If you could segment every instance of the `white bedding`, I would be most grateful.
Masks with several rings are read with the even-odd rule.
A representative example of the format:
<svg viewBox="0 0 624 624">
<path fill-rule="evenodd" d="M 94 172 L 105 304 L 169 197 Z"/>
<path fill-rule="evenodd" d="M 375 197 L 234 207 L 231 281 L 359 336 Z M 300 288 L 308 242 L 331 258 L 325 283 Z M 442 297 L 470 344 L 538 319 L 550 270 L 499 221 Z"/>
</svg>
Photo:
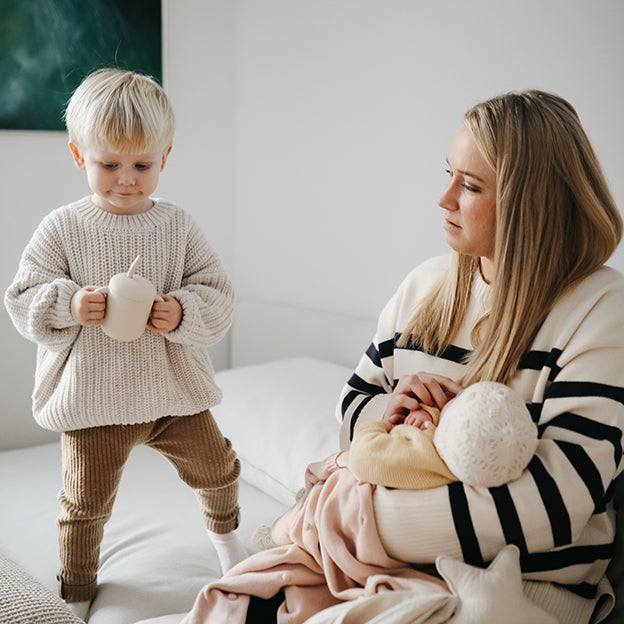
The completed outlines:
<svg viewBox="0 0 624 624">
<path fill-rule="evenodd" d="M 220 575 L 217 559 L 205 532 L 194 494 L 178 478 L 171 466 L 155 451 L 140 446 L 132 454 L 125 470 L 110 522 L 106 526 L 101 556 L 100 585 L 89 619 L 92 624 L 148 624 L 178 624 L 183 614 L 190 609 L 200 588 Z M 284 359 L 220 372 L 216 377 L 224 392 L 224 401 L 214 409 L 215 417 L 240 456 L 242 467 L 240 498 L 242 513 L 240 536 L 248 546 L 252 532 L 261 524 L 269 525 L 290 506 L 303 482 L 305 466 L 338 450 L 338 424 L 333 413 L 340 390 L 352 371 L 349 367 L 313 359 Z M 58 443 L 0 451 L 0 551 L 56 595 L 55 576 L 58 564 L 55 521 L 58 510 L 56 496 L 60 487 L 60 448 Z M 621 596 L 624 583 L 624 540 L 620 539 L 615 559 L 610 569 L 617 594 Z M 624 605 L 621 600 L 607 621 L 611 624 L 623 621 Z M 11 624 L 39 623 L 26 612 L 23 619 L 11 619 Z M 7 601 L 6 587 L 0 587 L 0 623 L 2 619 L 2 601 Z"/>
<path fill-rule="evenodd" d="M 111 520 L 106 526 L 102 547 L 98 594 L 92 606 L 89 622 L 93 624 L 132 624 L 140 620 L 189 611 L 200 588 L 220 575 L 216 554 L 205 532 L 197 502 L 191 490 L 180 481 L 172 467 L 156 452 L 144 446 L 133 451 L 125 470 Z M 243 468 L 240 490 L 241 518 L 240 536 L 248 547 L 251 534 L 261 524 L 269 525 L 294 502 L 294 493 L 302 486 L 305 465 L 337 449 L 338 439 L 334 410 L 339 391 L 350 373 L 349 368 L 309 359 L 294 359 L 217 373 L 218 382 L 224 391 L 224 402 L 213 410 L 215 417 L 239 454 Z M 55 521 L 58 511 L 56 497 L 61 485 L 60 447 L 57 443 L 0 452 L 0 550 L 55 594 L 58 562 Z"/>
</svg>

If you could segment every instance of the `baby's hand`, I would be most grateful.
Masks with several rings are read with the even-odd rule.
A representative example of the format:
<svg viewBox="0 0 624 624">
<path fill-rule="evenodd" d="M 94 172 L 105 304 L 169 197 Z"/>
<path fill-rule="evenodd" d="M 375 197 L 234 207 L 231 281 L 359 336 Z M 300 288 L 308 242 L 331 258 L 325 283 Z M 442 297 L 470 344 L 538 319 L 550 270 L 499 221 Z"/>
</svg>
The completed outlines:
<svg viewBox="0 0 624 624">
<path fill-rule="evenodd" d="M 75 292 L 70 301 L 70 312 L 75 321 L 81 325 L 86 326 L 95 326 L 101 324 L 104 318 L 106 306 L 106 298 L 104 293 L 100 292 L 96 292 L 96 286 L 86 286 Z"/>
<path fill-rule="evenodd" d="M 433 425 L 433 421 L 431 416 L 426 410 L 422 409 L 418 409 L 411 412 L 405 418 L 404 422 L 405 424 L 417 427 L 422 430 L 426 429 L 428 427 Z"/>
<path fill-rule="evenodd" d="M 166 333 L 175 330 L 179 325 L 182 319 L 182 309 L 181 305 L 177 299 L 169 295 L 160 295 L 164 301 L 154 303 L 148 320 L 147 327 L 152 331 L 156 333 Z"/>
</svg>

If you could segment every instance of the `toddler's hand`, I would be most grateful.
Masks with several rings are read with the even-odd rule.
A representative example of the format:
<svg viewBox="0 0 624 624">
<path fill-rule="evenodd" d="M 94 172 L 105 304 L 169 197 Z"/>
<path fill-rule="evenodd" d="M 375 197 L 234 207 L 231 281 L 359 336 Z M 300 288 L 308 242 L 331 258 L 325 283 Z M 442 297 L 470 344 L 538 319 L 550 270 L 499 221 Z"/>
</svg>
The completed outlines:
<svg viewBox="0 0 624 624">
<path fill-rule="evenodd" d="M 154 303 L 148 320 L 147 327 L 152 331 L 156 333 L 166 333 L 175 330 L 179 325 L 182 319 L 182 307 L 178 300 L 174 297 L 167 295 L 160 295 L 164 301 Z"/>
<path fill-rule="evenodd" d="M 96 292 L 96 286 L 86 286 L 75 292 L 70 301 L 70 312 L 75 321 L 81 325 L 86 326 L 95 326 L 101 324 L 104 318 L 106 306 L 106 297 L 104 293 L 100 292 Z"/>
</svg>

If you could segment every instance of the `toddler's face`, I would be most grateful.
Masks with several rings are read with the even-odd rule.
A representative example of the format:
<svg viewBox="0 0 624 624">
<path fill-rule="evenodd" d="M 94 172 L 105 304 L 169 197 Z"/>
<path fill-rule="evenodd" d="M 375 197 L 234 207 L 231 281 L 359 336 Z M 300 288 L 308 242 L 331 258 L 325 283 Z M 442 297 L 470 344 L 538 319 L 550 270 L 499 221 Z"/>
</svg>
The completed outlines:
<svg viewBox="0 0 624 624">
<path fill-rule="evenodd" d="M 150 209 L 153 203 L 150 196 L 157 187 L 160 173 L 164 167 L 171 146 L 164 151 L 152 150 L 141 153 L 120 151 L 102 146 L 89 147 L 82 150 L 70 143 L 70 147 L 77 167 L 86 171 L 89 185 L 94 194 L 93 199 L 94 203 L 103 210 L 116 214 L 129 215 L 139 214 Z"/>
</svg>

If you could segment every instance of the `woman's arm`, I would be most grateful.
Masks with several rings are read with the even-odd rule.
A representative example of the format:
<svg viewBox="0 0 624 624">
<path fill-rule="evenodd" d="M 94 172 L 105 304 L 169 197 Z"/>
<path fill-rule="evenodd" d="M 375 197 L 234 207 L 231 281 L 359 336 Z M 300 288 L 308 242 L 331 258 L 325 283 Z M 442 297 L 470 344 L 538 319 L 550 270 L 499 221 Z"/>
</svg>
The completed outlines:
<svg viewBox="0 0 624 624">
<path fill-rule="evenodd" d="M 460 482 L 423 492 L 409 492 L 377 488 L 375 499 L 378 527 L 384 543 L 393 556 L 417 563 L 431 563 L 439 553 L 460 556 L 469 563 L 479 565 L 492 559 L 507 542 L 520 547 L 523 572 L 531 578 L 558 581 L 581 593 L 589 593 L 603 574 L 613 549 L 613 520 L 610 508 L 613 479 L 622 471 L 622 434 L 624 427 L 624 329 L 620 318 L 624 297 L 624 280 L 607 270 L 589 278 L 559 303 L 546 320 L 512 384 L 528 400 L 541 435 L 535 456 L 519 479 L 497 488 L 473 488 Z"/>
<path fill-rule="evenodd" d="M 418 301 L 430 291 L 447 269 L 449 258 L 434 258 L 413 270 L 405 279 L 383 309 L 379 317 L 375 336 L 366 352 L 362 355 L 354 373 L 342 390 L 336 410 L 336 417 L 341 422 L 340 443 L 342 450 L 349 447 L 357 424 L 381 420 L 387 414 L 389 419 L 397 421 L 403 417 L 419 402 L 440 407 L 462 388 L 452 380 L 462 375 L 463 365 L 448 359 L 440 359 L 414 351 L 410 357 L 415 357 L 417 364 L 411 371 L 404 371 L 394 362 L 398 351 L 400 358 L 402 350 L 395 349 L 395 343 L 409 320 Z M 410 373 L 404 380 L 397 371 Z M 419 370 L 428 372 L 416 374 Z"/>
</svg>

